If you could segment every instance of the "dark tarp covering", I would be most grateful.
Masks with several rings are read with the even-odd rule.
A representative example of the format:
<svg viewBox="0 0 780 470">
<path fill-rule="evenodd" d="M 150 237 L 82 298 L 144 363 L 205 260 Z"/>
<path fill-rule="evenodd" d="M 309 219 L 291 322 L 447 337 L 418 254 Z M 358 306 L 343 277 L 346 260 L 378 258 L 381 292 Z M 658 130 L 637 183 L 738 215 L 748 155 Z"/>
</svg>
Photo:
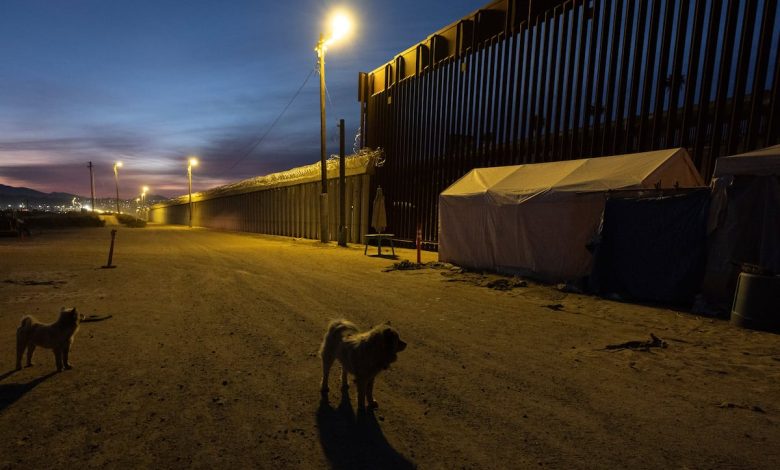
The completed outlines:
<svg viewBox="0 0 780 470">
<path fill-rule="evenodd" d="M 590 279 L 590 288 L 597 294 L 616 294 L 628 300 L 633 300 L 681 305 L 691 305 L 700 287 L 706 259 L 705 243 L 709 201 L 709 189 L 703 189 L 683 194 L 661 197 L 609 198 L 606 203 L 600 240 L 595 251 L 594 266 Z"/>
<path fill-rule="evenodd" d="M 713 192 L 709 226 L 710 234 L 708 260 L 702 290 L 708 308 L 724 313 L 729 311 L 734 297 L 737 280 L 741 264 L 751 264 L 771 273 L 780 274 L 780 145 L 733 156 L 718 158 L 713 177 Z"/>
<path fill-rule="evenodd" d="M 725 203 L 717 215 L 713 216 L 717 221 L 717 227 L 710 236 L 707 270 L 703 284 L 703 292 L 710 307 L 726 313 L 731 306 L 735 291 L 741 264 L 745 263 L 754 265 L 775 274 L 780 274 L 780 179 L 776 176 L 748 176 L 738 175 L 732 178 L 722 177 L 718 179 L 725 185 L 715 184 L 715 193 L 723 195 Z M 712 219 L 710 225 L 715 223 Z"/>
</svg>

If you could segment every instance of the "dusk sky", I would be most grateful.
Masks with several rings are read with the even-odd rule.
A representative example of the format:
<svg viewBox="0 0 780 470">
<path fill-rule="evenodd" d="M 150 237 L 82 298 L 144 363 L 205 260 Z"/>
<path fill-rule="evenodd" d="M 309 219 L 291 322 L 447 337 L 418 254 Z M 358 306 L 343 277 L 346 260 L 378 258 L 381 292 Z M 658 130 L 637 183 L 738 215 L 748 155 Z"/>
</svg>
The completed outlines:
<svg viewBox="0 0 780 470">
<path fill-rule="evenodd" d="M 150 186 L 153 194 L 174 196 L 186 193 L 186 156 L 197 155 L 202 162 L 193 172 L 194 191 L 319 161 L 319 91 L 314 48 L 328 12 L 342 5 L 355 16 L 357 27 L 350 39 L 329 48 L 326 58 L 326 76 L 330 99 L 327 105 L 328 154 L 338 153 L 338 118 L 347 122 L 347 146 L 350 150 L 358 125 L 357 72 L 373 70 L 416 42 L 487 3 L 476 0 L 355 0 L 344 2 L 317 0 L 1 0 L 0 5 L 0 184 L 33 188 L 45 192 L 60 191 L 89 196 L 88 160 L 94 162 L 96 197 L 112 197 L 114 189 L 112 162 L 122 159 L 124 166 L 120 171 L 120 197 L 129 199 L 140 193 L 142 184 Z M 304 82 L 310 76 L 297 98 L 269 133 L 269 128 Z M 248 149 L 267 131 L 267 137 L 249 154 Z"/>
</svg>

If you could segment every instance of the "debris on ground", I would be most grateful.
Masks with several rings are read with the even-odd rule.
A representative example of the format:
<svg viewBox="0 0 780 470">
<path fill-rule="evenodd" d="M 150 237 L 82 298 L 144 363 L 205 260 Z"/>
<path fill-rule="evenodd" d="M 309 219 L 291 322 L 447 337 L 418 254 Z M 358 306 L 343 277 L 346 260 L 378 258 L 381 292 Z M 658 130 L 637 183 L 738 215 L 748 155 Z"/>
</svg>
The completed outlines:
<svg viewBox="0 0 780 470">
<path fill-rule="evenodd" d="M 437 261 L 433 261 L 431 262 L 425 263 L 426 266 L 433 269 L 456 270 L 458 270 L 462 272 L 462 268 L 455 266 L 450 263 Z"/>
<path fill-rule="evenodd" d="M 112 318 L 112 315 L 103 315 L 92 314 L 85 316 L 81 321 L 82 323 L 89 322 L 97 322 L 106 320 Z"/>
<path fill-rule="evenodd" d="M 517 276 L 509 277 L 501 274 L 469 271 L 468 269 L 452 265 L 448 263 L 427 263 L 426 266 L 436 269 L 443 269 L 442 276 L 446 277 L 448 282 L 462 282 L 474 285 L 480 287 L 485 287 L 496 290 L 507 291 L 517 288 L 527 287 L 529 282 Z"/>
<path fill-rule="evenodd" d="M 484 284 L 485 287 L 497 290 L 510 290 L 517 287 L 527 287 L 527 282 L 516 277 L 511 279 L 503 278 L 495 279 L 488 281 Z"/>
<path fill-rule="evenodd" d="M 44 285 L 50 285 L 55 286 L 62 284 L 64 284 L 68 281 L 58 280 L 22 280 L 6 279 L 2 282 L 11 284 L 31 286 Z"/>
<path fill-rule="evenodd" d="M 554 304 L 550 304 L 543 306 L 545 307 L 552 310 L 557 311 L 562 311 L 565 305 L 558 303 Z"/>
<path fill-rule="evenodd" d="M 387 272 L 399 270 L 414 270 L 423 268 L 426 265 L 422 264 L 414 263 L 408 260 L 404 260 L 399 262 L 395 263 L 389 267 L 386 268 L 382 271 Z"/>
<path fill-rule="evenodd" d="M 584 289 L 576 284 L 569 282 L 565 283 L 560 283 L 556 285 L 556 289 L 562 292 L 571 293 L 582 294 L 586 293 Z"/>
<path fill-rule="evenodd" d="M 641 341 L 629 341 L 622 343 L 606 345 L 605 349 L 610 350 L 619 350 L 628 349 L 642 351 L 648 351 L 652 348 L 667 348 L 667 343 L 650 332 L 651 340 Z"/>
<path fill-rule="evenodd" d="M 730 402 L 723 402 L 717 405 L 720 408 L 734 408 L 750 410 L 755 412 L 762 413 L 766 412 L 760 407 L 756 405 L 752 405 L 738 404 Z"/>
</svg>

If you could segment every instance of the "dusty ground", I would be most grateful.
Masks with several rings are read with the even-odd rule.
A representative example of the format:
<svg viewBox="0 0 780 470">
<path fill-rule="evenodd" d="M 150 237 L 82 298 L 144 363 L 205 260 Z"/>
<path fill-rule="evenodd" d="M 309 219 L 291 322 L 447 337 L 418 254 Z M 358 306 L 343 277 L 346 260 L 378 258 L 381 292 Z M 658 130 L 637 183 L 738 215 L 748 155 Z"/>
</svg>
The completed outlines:
<svg viewBox="0 0 780 470">
<path fill-rule="evenodd" d="M 727 323 L 664 309 L 637 306 L 566 293 L 534 284 L 505 291 L 478 286 L 473 276 L 440 269 L 383 272 L 393 261 L 364 255 L 361 246 L 344 249 L 303 240 L 166 227 L 118 228 L 114 270 L 98 269 L 106 260 L 110 228 L 42 233 L 29 240 L 0 239 L 0 468 L 101 467 L 126 468 L 328 468 L 532 468 L 780 468 L 780 336 L 734 328 Z M 381 408 L 372 416 L 353 416 L 354 397 L 340 403 L 337 372 L 331 376 L 330 403 L 321 403 L 318 387 L 321 370 L 316 351 L 329 318 L 346 317 L 365 327 L 390 319 L 410 346 L 391 369 L 379 377 L 375 392 Z M 112 319 L 82 325 L 71 354 L 74 370 L 54 375 L 53 355 L 39 349 L 35 366 L 13 374 L 15 329 L 24 313 L 50 321 L 64 305 L 74 305 L 84 314 L 111 314 Z M 608 344 L 648 339 L 651 332 L 667 342 L 668 348 L 645 351 L 604 349 Z M 414 257 L 411 250 L 399 250 L 399 259 Z"/>
</svg>

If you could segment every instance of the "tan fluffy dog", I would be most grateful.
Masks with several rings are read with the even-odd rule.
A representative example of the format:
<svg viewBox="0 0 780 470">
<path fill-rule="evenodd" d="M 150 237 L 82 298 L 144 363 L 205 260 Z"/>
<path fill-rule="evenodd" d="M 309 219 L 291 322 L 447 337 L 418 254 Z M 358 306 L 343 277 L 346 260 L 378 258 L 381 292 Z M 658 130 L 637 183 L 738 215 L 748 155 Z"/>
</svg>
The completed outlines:
<svg viewBox="0 0 780 470">
<path fill-rule="evenodd" d="M 400 339 L 398 332 L 388 324 L 381 325 L 361 333 L 353 323 L 345 320 L 334 320 L 329 325 L 320 349 L 323 366 L 323 378 L 321 384 L 321 393 L 327 397 L 329 372 L 334 362 L 337 358 L 342 367 L 342 388 L 348 388 L 347 373 L 354 375 L 358 391 L 358 409 L 365 409 L 366 400 L 371 408 L 379 406 L 373 397 L 374 380 L 378 373 L 389 368 L 390 364 L 397 360 L 397 353 L 406 349 L 406 343 Z"/>
<path fill-rule="evenodd" d="M 68 308 L 62 307 L 58 321 L 50 324 L 39 323 L 33 316 L 24 316 L 17 331 L 17 354 L 16 369 L 20 371 L 22 355 L 27 348 L 27 367 L 31 366 L 34 349 L 38 346 L 50 349 L 54 352 L 57 370 L 68 369 L 72 368 L 68 358 L 70 348 L 82 318 L 74 307 Z"/>
</svg>

